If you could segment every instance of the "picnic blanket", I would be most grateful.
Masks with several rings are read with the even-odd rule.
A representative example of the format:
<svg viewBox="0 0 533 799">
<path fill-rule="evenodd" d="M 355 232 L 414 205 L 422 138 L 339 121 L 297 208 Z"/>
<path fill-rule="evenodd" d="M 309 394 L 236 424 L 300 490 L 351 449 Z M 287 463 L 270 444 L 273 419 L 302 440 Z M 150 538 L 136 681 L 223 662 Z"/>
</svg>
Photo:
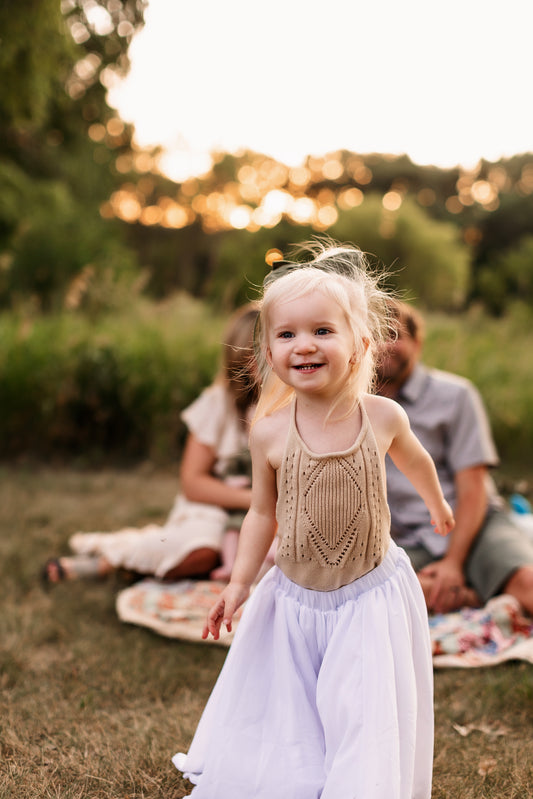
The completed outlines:
<svg viewBox="0 0 533 799">
<path fill-rule="evenodd" d="M 116 607 L 119 618 L 123 621 L 149 628 L 163 636 L 192 641 L 200 641 L 208 610 L 225 586 L 224 582 L 204 580 L 182 580 L 175 582 L 164 582 L 151 578 L 146 578 L 119 592 L 116 601 Z M 232 633 L 228 633 L 223 626 L 217 643 L 211 637 L 205 640 L 211 643 L 216 643 L 229 647 L 242 612 L 242 607 L 234 617 Z"/>
<path fill-rule="evenodd" d="M 523 615 L 519 603 L 514 597 L 505 594 L 494 597 L 482 609 L 465 608 L 453 613 L 432 615 L 429 619 L 434 667 L 471 667 L 488 666 L 514 659 L 525 660 L 533 663 L 533 620 Z"/>
<path fill-rule="evenodd" d="M 479 609 L 464 608 L 457 612 L 429 616 L 434 667 L 473 667 L 488 666 L 514 659 L 524 660 L 533 663 L 533 620 L 522 615 L 518 602 L 510 595 L 499 595 Z M 163 636 L 191 641 L 200 641 L 207 611 L 225 586 L 224 582 L 184 580 L 172 583 L 146 578 L 121 591 L 117 596 L 116 605 L 118 616 L 122 621 L 146 627 Z M 208 642 L 229 646 L 239 622 L 242 609 L 235 616 L 232 633 L 227 633 L 223 627 L 218 642 L 209 637 Z"/>
</svg>

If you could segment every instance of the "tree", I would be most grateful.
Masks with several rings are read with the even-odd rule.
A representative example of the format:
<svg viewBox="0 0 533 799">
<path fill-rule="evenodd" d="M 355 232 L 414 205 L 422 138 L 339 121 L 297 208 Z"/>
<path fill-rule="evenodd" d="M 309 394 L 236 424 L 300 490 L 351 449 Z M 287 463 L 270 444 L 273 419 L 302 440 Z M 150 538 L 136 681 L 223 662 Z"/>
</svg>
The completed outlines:
<svg viewBox="0 0 533 799">
<path fill-rule="evenodd" d="M 520 239 L 515 246 L 500 252 L 492 259 L 481 267 L 477 274 L 477 293 L 490 312 L 497 316 L 502 315 L 505 311 L 510 301 L 519 301 L 533 307 L 533 235 L 528 235 Z"/>
<path fill-rule="evenodd" d="M 0 123 L 1 127 L 30 126 L 38 128 L 45 123 L 51 99 L 60 88 L 75 63 L 76 49 L 73 41 L 68 36 L 59 3 L 54 0 L 4 0 L 0 4 L 0 30 L 2 34 L 0 52 L 0 71 L 2 75 L 2 91 L 0 95 Z"/>
<path fill-rule="evenodd" d="M 410 198 L 405 199 L 395 211 L 384 209 L 382 198 L 372 194 L 359 207 L 340 213 L 338 222 L 329 229 L 328 233 L 335 239 L 354 242 L 370 255 L 375 262 L 384 265 L 389 283 L 407 297 L 415 300 L 429 309 L 453 310 L 461 308 L 465 302 L 470 278 L 470 255 L 467 247 L 461 242 L 458 229 L 450 224 L 434 220 Z"/>
<path fill-rule="evenodd" d="M 240 304 L 257 298 L 265 276 L 270 269 L 265 260 L 268 250 L 278 250 L 285 258 L 293 245 L 311 237 L 313 230 L 309 227 L 297 226 L 283 219 L 279 224 L 272 228 L 263 228 L 256 232 L 242 231 L 231 231 L 220 234 L 215 238 L 212 257 L 213 261 L 209 278 L 206 284 L 206 296 L 220 308 L 226 311 Z"/>
<path fill-rule="evenodd" d="M 130 269 L 135 259 L 122 242 L 126 232 L 115 222 L 102 219 L 99 212 L 100 205 L 123 179 L 114 168 L 115 159 L 122 151 L 131 149 L 131 130 L 114 117 L 114 113 L 106 104 L 106 84 L 111 72 L 124 74 L 128 67 L 128 45 L 135 31 L 142 25 L 145 0 L 23 0 L 17 3 L 4 1 L 0 6 L 0 28 L 2 35 L 0 62 L 4 82 L 0 105 L 0 250 L 4 268 L 0 288 L 0 300 L 4 305 L 14 299 L 10 292 L 26 291 L 38 296 L 43 289 L 43 304 L 50 307 L 52 286 L 55 298 L 68 291 L 69 283 L 89 265 L 101 260 L 101 242 L 106 241 L 114 253 L 123 250 L 118 262 L 128 262 Z M 27 259 L 32 255 L 38 259 L 33 268 Z M 59 241 L 62 232 L 66 239 L 62 246 Z M 95 136 L 95 125 L 102 134 Z"/>
<path fill-rule="evenodd" d="M 97 98 L 101 113 L 112 114 L 105 104 L 105 70 L 110 70 L 120 75 L 126 74 L 129 64 L 127 52 L 132 37 L 142 24 L 146 0 L 63 0 L 0 0 L 0 29 L 1 33 L 0 66 L 3 84 L 0 99 L 0 125 L 4 128 L 24 129 L 28 132 L 45 130 L 52 114 L 54 105 L 61 105 L 65 94 L 75 101 L 83 99 L 82 111 Z"/>
</svg>

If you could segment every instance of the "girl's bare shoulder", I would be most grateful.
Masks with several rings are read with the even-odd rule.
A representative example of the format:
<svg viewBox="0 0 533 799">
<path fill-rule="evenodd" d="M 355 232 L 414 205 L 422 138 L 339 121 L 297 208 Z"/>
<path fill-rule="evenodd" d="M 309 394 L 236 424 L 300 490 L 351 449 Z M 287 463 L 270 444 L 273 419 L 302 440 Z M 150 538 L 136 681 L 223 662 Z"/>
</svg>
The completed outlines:
<svg viewBox="0 0 533 799">
<path fill-rule="evenodd" d="M 407 421 L 407 416 L 404 410 L 395 400 L 377 395 L 365 394 L 363 399 L 364 405 L 370 421 L 373 427 L 383 427 L 392 431 L 396 430 L 404 425 Z"/>
<path fill-rule="evenodd" d="M 259 419 L 253 425 L 250 438 L 252 451 L 257 447 L 263 451 L 272 467 L 278 469 L 282 458 L 289 427 L 290 419 L 290 408 L 287 406 Z"/>
</svg>

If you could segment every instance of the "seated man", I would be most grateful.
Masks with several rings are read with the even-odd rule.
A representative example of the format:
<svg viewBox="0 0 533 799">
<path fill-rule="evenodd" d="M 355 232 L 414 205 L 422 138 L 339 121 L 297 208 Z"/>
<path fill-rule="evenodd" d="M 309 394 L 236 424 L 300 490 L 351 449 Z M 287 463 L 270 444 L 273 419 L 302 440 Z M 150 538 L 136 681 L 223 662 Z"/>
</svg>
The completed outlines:
<svg viewBox="0 0 533 799">
<path fill-rule="evenodd" d="M 387 340 L 378 367 L 378 393 L 396 399 L 407 412 L 413 430 L 434 459 L 445 496 L 454 509 L 456 526 L 447 539 L 434 535 L 427 513 L 417 493 L 387 457 L 387 487 L 392 519 L 392 535 L 395 541 L 406 550 L 419 576 L 429 611 L 448 612 L 463 606 L 481 604 L 500 592 L 510 594 L 517 598 L 526 612 L 533 615 L 533 544 L 512 522 L 489 474 L 489 469 L 499 463 L 485 410 L 479 394 L 470 381 L 452 374 L 429 369 L 419 363 L 423 340 L 423 320 L 410 306 L 394 301 L 390 309 L 398 324 L 398 335 Z"/>
</svg>

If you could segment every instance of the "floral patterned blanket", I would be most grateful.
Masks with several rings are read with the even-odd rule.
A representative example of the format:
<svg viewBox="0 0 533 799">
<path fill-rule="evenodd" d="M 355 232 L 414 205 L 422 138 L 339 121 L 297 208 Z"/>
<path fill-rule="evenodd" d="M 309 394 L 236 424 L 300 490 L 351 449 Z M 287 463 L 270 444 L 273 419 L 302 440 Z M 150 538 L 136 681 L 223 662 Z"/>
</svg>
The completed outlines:
<svg viewBox="0 0 533 799">
<path fill-rule="evenodd" d="M 524 616 L 516 599 L 508 595 L 501 595 L 493 598 L 484 607 L 477 609 L 465 608 L 453 613 L 433 615 L 429 618 L 434 667 L 465 667 L 488 666 L 512 659 L 526 660 L 533 663 L 533 620 Z"/>
<path fill-rule="evenodd" d="M 151 578 L 146 578 L 121 591 L 117 596 L 116 607 L 119 618 L 125 622 L 147 627 L 160 634 L 167 637 L 193 641 L 202 641 L 201 636 L 208 610 L 224 587 L 225 583 L 206 580 L 183 580 L 171 583 L 162 582 Z M 233 633 L 228 633 L 222 628 L 220 638 L 216 643 L 229 646 L 238 623 L 242 609 L 234 616 Z M 211 636 L 208 641 L 213 644 Z"/>
<path fill-rule="evenodd" d="M 517 659 L 533 662 L 533 620 L 522 615 L 515 599 L 507 595 L 501 595 L 491 600 L 481 609 L 464 608 L 456 613 L 429 616 L 434 667 L 474 667 L 495 665 L 506 660 Z M 122 621 L 150 628 L 163 636 L 192 641 L 200 641 L 207 611 L 224 586 L 222 582 L 184 580 L 173 583 L 166 583 L 147 578 L 121 591 L 118 595 L 116 605 L 119 617 Z M 222 632 L 218 644 L 229 646 L 238 623 L 240 613 L 236 616 L 232 633 Z"/>
</svg>

